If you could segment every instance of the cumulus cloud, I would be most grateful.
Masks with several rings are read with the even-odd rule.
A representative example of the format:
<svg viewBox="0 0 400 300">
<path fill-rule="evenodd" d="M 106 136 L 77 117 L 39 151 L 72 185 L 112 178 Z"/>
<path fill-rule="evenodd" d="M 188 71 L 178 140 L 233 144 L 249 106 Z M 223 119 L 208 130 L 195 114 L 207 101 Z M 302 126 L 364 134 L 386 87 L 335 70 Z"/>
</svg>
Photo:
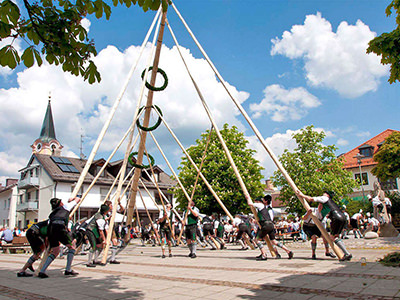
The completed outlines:
<svg viewBox="0 0 400 300">
<path fill-rule="evenodd" d="M 337 142 L 337 145 L 340 146 L 347 146 L 349 143 L 349 141 L 345 139 L 341 138 L 339 138 Z"/>
<path fill-rule="evenodd" d="M 380 61 L 380 57 L 374 54 L 366 54 L 366 50 L 369 41 L 375 37 L 376 33 L 371 31 L 368 26 L 359 19 L 355 25 L 350 25 L 346 22 L 341 22 L 336 32 L 333 31 L 332 26 L 329 21 L 323 18 L 319 12 L 315 15 L 307 15 L 303 25 L 294 25 L 290 30 L 283 33 L 282 38 L 276 38 L 272 40 L 273 45 L 271 51 L 271 55 L 281 54 L 291 59 L 300 59 L 304 60 L 304 66 L 308 82 L 311 86 L 328 88 L 335 90 L 341 95 L 348 98 L 353 98 L 358 97 L 368 92 L 376 90 L 379 84 L 380 78 L 388 74 L 388 66 L 381 65 Z"/>
<path fill-rule="evenodd" d="M 0 49 L 1 49 L 6 46 L 12 44 L 12 45 L 21 57 L 22 53 L 23 54 L 21 46 L 21 41 L 20 39 L 6 38 L 4 39 L 0 39 Z M 6 77 L 13 73 L 14 70 L 13 70 L 8 67 L 0 67 L 0 76 L 5 77 Z"/>
<path fill-rule="evenodd" d="M 80 134 L 85 134 L 84 154 L 88 155 L 103 125 L 128 73 L 138 56 L 140 46 L 131 46 L 122 52 L 111 45 L 99 52 L 94 60 L 102 76 L 101 83 L 90 85 L 80 78 L 64 72 L 59 68 L 45 63 L 40 67 L 34 66 L 17 74 L 17 86 L 9 89 L 0 89 L 0 118 L 2 122 L 2 130 L 0 134 L 0 153 L 7 162 L 6 153 L 13 153 L 17 159 L 9 158 L 10 160 L 25 164 L 31 155 L 30 145 L 39 135 L 47 105 L 48 96 L 51 91 L 52 108 L 57 138 L 64 147 L 63 154 L 79 153 Z M 154 103 L 160 107 L 168 123 L 185 146 L 191 145 L 200 133 L 210 128 L 210 122 L 188 77 L 175 47 L 171 48 L 163 46 L 161 53 L 160 66 L 167 74 L 169 83 L 165 91 L 154 93 Z M 186 60 L 219 127 L 226 123 L 237 126 L 241 131 L 245 128 L 238 119 L 238 112 L 208 66 L 205 60 L 195 58 L 188 49 L 182 48 Z M 145 67 L 145 61 L 152 48 L 148 45 L 128 87 L 100 149 L 100 157 L 106 157 L 117 144 L 131 123 L 136 107 L 141 84 L 140 74 Z M 161 126 L 156 132 L 158 140 L 166 153 L 177 153 L 175 144 L 166 132 L 165 128 Z M 248 93 L 240 91 L 228 84 L 231 92 L 241 103 L 249 97 Z M 0 176 L 10 174 L 21 167 L 20 165 L 1 169 Z M 125 151 L 124 144 L 116 156 L 121 157 Z M 156 85 L 162 85 L 162 79 L 159 74 Z M 156 116 L 153 112 L 151 122 L 155 122 Z M 176 154 L 175 159 L 179 160 L 181 155 Z"/>
<path fill-rule="evenodd" d="M 85 18 L 84 17 L 81 21 L 81 25 L 87 32 L 88 34 L 89 32 L 91 23 L 89 19 Z"/>
<path fill-rule="evenodd" d="M 275 84 L 269 86 L 264 89 L 264 98 L 259 104 L 250 104 L 250 109 L 253 113 L 253 118 L 258 118 L 265 114 L 271 115 L 271 119 L 274 121 L 280 122 L 292 120 L 298 120 L 307 115 L 308 109 L 318 107 L 321 103 L 318 98 L 308 92 L 305 88 L 301 87 L 290 89 L 286 89 L 280 85 Z"/>
<path fill-rule="evenodd" d="M 301 129 L 293 130 L 288 129 L 286 132 L 280 133 L 276 133 L 270 137 L 265 138 L 265 142 L 275 156 L 278 158 L 282 155 L 286 148 L 289 152 L 293 152 L 297 145 L 295 141 L 292 137 L 301 131 Z M 277 168 L 274 162 L 264 147 L 260 142 L 256 136 L 247 136 L 246 138 L 249 142 L 248 147 L 256 151 L 254 156 L 260 163 L 264 167 L 263 174 L 266 178 L 271 177 Z M 324 132 L 327 138 L 335 137 L 335 135 L 332 131 L 321 128 L 315 128 L 312 130 L 319 132 Z"/>
</svg>

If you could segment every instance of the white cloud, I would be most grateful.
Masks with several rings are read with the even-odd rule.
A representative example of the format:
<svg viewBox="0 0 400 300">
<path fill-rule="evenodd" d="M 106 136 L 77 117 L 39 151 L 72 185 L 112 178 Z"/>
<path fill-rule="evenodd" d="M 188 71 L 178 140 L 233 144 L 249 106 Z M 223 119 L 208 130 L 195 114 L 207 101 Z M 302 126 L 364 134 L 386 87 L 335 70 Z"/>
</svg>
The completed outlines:
<svg viewBox="0 0 400 300">
<path fill-rule="evenodd" d="M 356 135 L 360 138 L 366 139 L 370 137 L 371 135 L 372 134 L 368 131 L 361 131 L 363 132 L 358 132 Z"/>
<path fill-rule="evenodd" d="M 292 120 L 298 120 L 305 116 L 308 113 L 308 109 L 317 107 L 322 103 L 314 96 L 302 87 L 290 89 L 286 89 L 280 85 L 275 84 L 269 86 L 264 89 L 264 99 L 258 104 L 250 104 L 250 110 L 254 113 L 253 118 L 259 118 L 265 113 L 272 116 L 271 119 L 274 121 L 280 122 Z"/>
<path fill-rule="evenodd" d="M 83 18 L 81 21 L 81 25 L 87 32 L 88 34 L 90 29 L 91 24 L 90 20 L 86 18 Z"/>
<path fill-rule="evenodd" d="M 286 148 L 289 152 L 293 152 L 297 145 L 295 141 L 292 136 L 300 132 L 302 129 L 292 130 L 290 129 L 283 133 L 276 133 L 270 137 L 265 138 L 265 142 L 274 155 L 278 158 L 282 155 Z M 245 138 L 249 141 L 248 148 L 256 150 L 255 157 L 265 169 L 262 173 L 266 178 L 270 178 L 277 169 L 276 165 L 262 144 L 261 144 L 256 136 L 248 136 Z M 314 131 L 321 132 L 325 132 L 327 138 L 336 136 L 330 131 L 320 128 L 313 128 Z"/>
<path fill-rule="evenodd" d="M 273 46 L 271 50 L 271 55 L 281 54 L 291 59 L 303 59 L 305 63 L 306 78 L 311 86 L 319 87 L 323 87 L 335 90 L 344 97 L 353 98 L 358 97 L 370 91 L 376 91 L 379 84 L 380 78 L 388 74 L 388 67 L 380 64 L 380 57 L 374 54 L 366 54 L 366 49 L 369 41 L 375 37 L 376 33 L 371 31 L 362 21 L 358 20 L 355 25 L 350 25 L 346 22 L 341 22 L 336 32 L 333 32 L 330 22 L 323 18 L 319 12 L 315 15 L 308 15 L 305 20 L 304 25 L 294 25 L 290 31 L 285 31 L 281 39 L 277 38 L 272 40 Z"/>
<path fill-rule="evenodd" d="M 340 137 L 337 141 L 337 145 L 340 146 L 347 146 L 349 143 L 349 141 L 345 139 L 341 138 Z"/>
<path fill-rule="evenodd" d="M 111 45 L 99 52 L 94 60 L 102 75 L 102 83 L 91 85 L 79 78 L 64 72 L 60 68 L 44 63 L 40 68 L 36 66 L 18 73 L 18 87 L 0 90 L 0 118 L 2 122 L 2 129 L 0 133 L 0 152 L 13 154 L 18 162 L 26 163 L 31 153 L 30 145 L 39 135 L 47 104 L 48 95 L 51 90 L 53 114 L 57 138 L 64 147 L 63 154 L 79 153 L 80 136 L 83 130 L 85 137 L 85 154 L 88 155 L 104 123 L 129 70 L 139 54 L 139 47 L 131 46 L 122 52 Z M 168 75 L 169 85 L 163 92 L 154 92 L 154 103 L 160 107 L 168 123 L 185 146 L 193 143 L 205 129 L 210 128 L 210 122 L 188 77 L 176 49 L 163 46 L 161 54 L 160 66 Z M 188 64 L 219 126 L 225 123 L 238 126 L 241 131 L 245 128 L 237 118 L 238 112 L 208 66 L 205 60 L 194 58 L 189 50 L 182 48 Z M 141 85 L 140 75 L 145 66 L 145 62 L 140 62 L 100 149 L 100 157 L 106 157 L 119 141 L 132 121 Z M 169 150 L 175 151 L 177 147 L 161 125 L 155 132 L 165 152 Z M 232 93 L 242 103 L 249 97 L 249 93 L 238 91 L 234 86 L 229 86 Z M 0 175 L 14 174 L 21 165 L 0 169 Z M 145 58 L 151 50 L 148 45 L 143 53 Z M 126 151 L 124 145 L 120 148 L 119 157 Z M 162 78 L 155 84 L 160 86 Z M 11 157 L 9 161 L 17 161 Z M 5 156 L 4 161 L 9 160 Z"/>
<path fill-rule="evenodd" d="M 26 163 L 26 159 L 10 154 L 4 152 L 0 152 L 0 174 L 6 174 L 8 178 L 12 177 L 13 178 L 18 178 L 18 170 L 24 167 Z"/>
</svg>

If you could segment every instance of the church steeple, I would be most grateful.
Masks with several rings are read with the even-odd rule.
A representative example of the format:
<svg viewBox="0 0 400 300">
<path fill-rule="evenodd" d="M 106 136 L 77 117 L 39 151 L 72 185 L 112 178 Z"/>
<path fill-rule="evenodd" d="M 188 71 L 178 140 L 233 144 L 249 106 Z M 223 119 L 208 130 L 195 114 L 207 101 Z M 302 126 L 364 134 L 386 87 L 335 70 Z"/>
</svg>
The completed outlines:
<svg viewBox="0 0 400 300">
<path fill-rule="evenodd" d="M 52 113 L 51 104 L 51 97 L 49 94 L 49 99 L 48 103 L 47 108 L 43 122 L 39 138 L 31 145 L 33 153 L 52 155 L 58 156 L 61 155 L 61 150 L 63 147 L 56 138 L 55 130 Z"/>
</svg>

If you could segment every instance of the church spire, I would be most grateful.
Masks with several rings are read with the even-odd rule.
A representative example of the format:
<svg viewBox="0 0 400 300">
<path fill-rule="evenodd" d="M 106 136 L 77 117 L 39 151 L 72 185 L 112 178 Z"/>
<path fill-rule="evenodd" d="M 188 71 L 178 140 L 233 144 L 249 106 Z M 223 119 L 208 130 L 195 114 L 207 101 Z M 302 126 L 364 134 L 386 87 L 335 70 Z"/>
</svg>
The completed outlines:
<svg viewBox="0 0 400 300">
<path fill-rule="evenodd" d="M 52 114 L 51 103 L 51 97 L 49 94 L 49 98 L 47 108 L 43 122 L 39 138 L 31 145 L 32 151 L 34 153 L 59 156 L 61 155 L 61 150 L 63 147 L 56 138 L 54 123 Z"/>
<path fill-rule="evenodd" d="M 49 95 L 48 105 L 42 126 L 40 135 L 39 139 L 40 139 L 44 142 L 49 142 L 52 140 L 56 140 L 55 130 L 54 125 L 52 113 L 51 104 L 51 96 Z"/>
</svg>

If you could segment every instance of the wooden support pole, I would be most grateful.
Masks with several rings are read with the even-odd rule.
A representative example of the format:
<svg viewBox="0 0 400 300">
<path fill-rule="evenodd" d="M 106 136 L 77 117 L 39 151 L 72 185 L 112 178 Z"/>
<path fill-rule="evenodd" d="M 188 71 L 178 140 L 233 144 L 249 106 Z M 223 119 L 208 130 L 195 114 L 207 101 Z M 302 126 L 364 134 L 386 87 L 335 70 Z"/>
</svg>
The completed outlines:
<svg viewBox="0 0 400 300">
<path fill-rule="evenodd" d="M 144 206 L 146 212 L 150 221 L 150 223 L 153 229 L 160 244 L 161 245 L 162 245 L 161 238 L 158 231 L 156 227 L 154 226 L 153 221 L 148 211 L 147 207 L 145 203 L 145 201 L 142 196 L 140 189 L 138 189 L 139 195 L 141 199 Z"/>
<path fill-rule="evenodd" d="M 116 199 L 118 199 L 120 195 L 122 189 L 123 181 L 123 177 L 126 171 L 126 167 L 127 165 L 133 138 L 133 130 L 129 136 L 128 140 L 127 147 L 121 169 L 118 186 L 116 194 Z M 106 240 L 105 248 L 103 253 L 102 262 L 104 264 L 106 263 L 112 235 L 114 223 L 117 207 L 116 202 L 113 207 L 113 208 Z M 142 80 L 141 90 L 135 113 L 133 118 L 132 125 L 134 126 L 138 115 L 144 91 L 145 85 L 146 80 Z M 132 224 L 133 213 L 127 216 L 127 226 Z M 148 73 L 149 68 L 146 68 L 144 78 L 146 78 Z M 157 33 L 154 35 L 153 46 L 154 44 Z M 156 32 L 158 32 L 160 26 L 157 26 Z M 151 55 L 149 59 L 148 63 L 150 63 Z M 158 25 L 160 24 L 161 20 L 160 18 Z"/>
<path fill-rule="evenodd" d="M 153 63 L 150 83 L 153 87 L 155 84 L 156 78 L 159 62 L 162 45 L 166 17 L 167 11 L 164 11 L 161 18 L 161 25 L 159 30 L 157 42 L 155 55 Z M 127 224 L 131 224 L 133 213 L 133 208 L 135 204 L 138 186 L 139 178 L 141 174 L 141 171 L 138 167 L 134 174 L 134 179 L 130 195 L 128 211 L 127 216 Z M 153 91 L 149 89 L 148 93 L 144 119 L 143 124 L 144 127 L 148 127 L 149 123 L 151 110 L 153 103 Z M 143 132 L 141 136 L 140 141 L 136 162 L 137 164 L 141 165 L 143 161 L 144 149 L 146 142 L 146 137 L 147 133 Z M 144 77 L 145 81 L 148 77 Z"/>
</svg>

